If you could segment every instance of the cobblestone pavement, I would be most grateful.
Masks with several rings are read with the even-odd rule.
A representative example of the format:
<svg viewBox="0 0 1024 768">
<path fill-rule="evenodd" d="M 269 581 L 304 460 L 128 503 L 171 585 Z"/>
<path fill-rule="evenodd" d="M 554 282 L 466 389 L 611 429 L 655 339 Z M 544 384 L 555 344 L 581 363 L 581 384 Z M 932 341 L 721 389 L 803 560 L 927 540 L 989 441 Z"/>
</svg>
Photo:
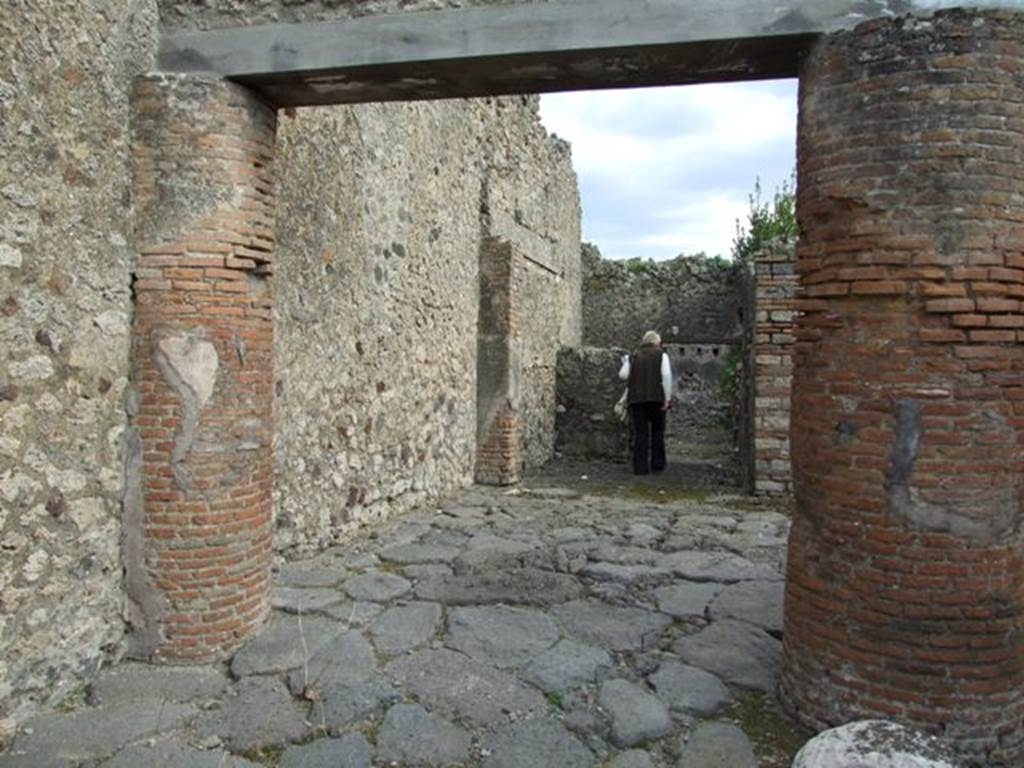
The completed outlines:
<svg viewBox="0 0 1024 768">
<path fill-rule="evenodd" d="M 745 768 L 785 765 L 807 735 L 784 719 L 772 699 L 780 653 L 784 556 L 788 519 L 781 511 L 745 497 L 682 487 L 672 470 L 636 484 L 623 468 L 562 465 L 513 489 L 471 488 L 452 501 L 392 521 L 364 537 L 278 569 L 271 624 L 224 665 L 166 669 L 127 662 L 105 671 L 68 711 L 40 716 L 20 730 L 0 767 L 153 766 L 240 768 L 259 764 L 294 768 L 444 765 L 490 768 L 586 767 Z"/>
</svg>

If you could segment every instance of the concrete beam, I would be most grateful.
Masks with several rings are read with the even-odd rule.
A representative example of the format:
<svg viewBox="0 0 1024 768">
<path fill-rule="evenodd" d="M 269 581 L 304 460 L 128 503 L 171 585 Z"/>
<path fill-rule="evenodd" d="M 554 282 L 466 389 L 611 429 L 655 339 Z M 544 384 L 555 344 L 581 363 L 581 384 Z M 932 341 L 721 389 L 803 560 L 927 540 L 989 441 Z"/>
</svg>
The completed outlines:
<svg viewBox="0 0 1024 768">
<path fill-rule="evenodd" d="M 796 76 L 799 59 L 815 37 L 874 17 L 932 11 L 944 5 L 1022 6 L 1022 0 L 980 3 L 950 2 L 943 0 L 643 0 L 562 0 L 548 2 L 362 17 L 344 21 L 250 26 L 203 31 L 174 31 L 162 35 L 158 64 L 166 72 L 213 72 L 259 91 L 269 102 L 283 107 L 355 102 L 441 98 L 771 78 Z"/>
</svg>

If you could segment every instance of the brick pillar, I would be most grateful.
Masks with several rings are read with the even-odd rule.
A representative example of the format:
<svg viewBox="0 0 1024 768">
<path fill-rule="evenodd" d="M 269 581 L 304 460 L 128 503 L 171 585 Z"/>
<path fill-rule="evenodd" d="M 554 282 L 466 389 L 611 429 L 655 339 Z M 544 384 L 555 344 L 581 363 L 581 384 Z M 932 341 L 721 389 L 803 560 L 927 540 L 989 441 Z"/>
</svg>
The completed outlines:
<svg viewBox="0 0 1024 768">
<path fill-rule="evenodd" d="M 480 256 L 480 301 L 478 331 L 477 388 L 477 453 L 475 478 L 478 483 L 492 485 L 507 485 L 517 483 L 521 477 L 523 461 L 522 437 L 524 424 L 520 408 L 520 388 L 521 358 L 518 326 L 512 296 L 515 253 L 511 242 L 493 237 L 484 237 Z"/>
<path fill-rule="evenodd" d="M 222 81 L 180 76 L 155 76 L 137 79 L 133 91 L 136 233 L 138 256 L 134 277 L 133 382 L 137 400 L 129 404 L 132 417 L 124 552 L 133 655 L 154 660 L 188 662 L 222 658 L 236 647 L 268 617 L 271 555 L 273 331 L 270 285 L 273 251 L 272 165 L 276 120 L 274 111 L 243 88 Z"/>
<path fill-rule="evenodd" d="M 794 268 L 795 255 L 792 243 L 779 241 L 754 256 L 755 306 L 754 332 L 750 355 L 754 377 L 753 441 L 754 445 L 754 492 L 759 495 L 776 495 L 791 492 L 790 425 L 793 336 L 797 279 Z"/>
<path fill-rule="evenodd" d="M 797 505 L 789 546 L 781 695 L 788 709 L 808 724 L 821 727 L 861 717 L 880 716 L 917 724 L 948 738 L 973 764 L 998 765 L 1024 753 L 1024 567 L 1022 556 L 1024 409 L 1024 198 L 1021 181 L 1024 164 L 1024 14 L 950 11 L 925 20 L 876 21 L 822 40 L 804 65 L 801 83 L 798 155 L 798 213 L 803 235 L 797 254 L 805 314 L 798 318 L 793 391 L 792 454 Z"/>
</svg>

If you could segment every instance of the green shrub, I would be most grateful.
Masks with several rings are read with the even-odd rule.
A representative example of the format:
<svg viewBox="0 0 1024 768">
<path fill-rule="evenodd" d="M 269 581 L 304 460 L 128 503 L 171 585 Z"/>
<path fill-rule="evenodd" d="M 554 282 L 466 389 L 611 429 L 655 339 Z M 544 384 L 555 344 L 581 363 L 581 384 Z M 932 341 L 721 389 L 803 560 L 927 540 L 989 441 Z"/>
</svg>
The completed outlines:
<svg viewBox="0 0 1024 768">
<path fill-rule="evenodd" d="M 731 431 L 736 429 L 739 416 L 739 407 L 741 368 L 743 357 L 743 347 L 735 346 L 730 349 L 723 366 L 719 371 L 718 380 L 719 395 L 722 401 L 726 403 L 726 407 L 721 416 L 721 424 L 723 428 Z"/>
<path fill-rule="evenodd" d="M 795 194 L 793 181 L 784 182 L 780 188 L 776 190 L 770 203 L 762 200 L 762 191 L 759 178 L 755 182 L 755 191 L 748 197 L 750 206 L 747 223 L 744 228 L 737 219 L 736 226 L 736 236 L 733 242 L 733 259 L 743 262 L 750 262 L 755 254 L 774 241 L 792 241 L 798 236 L 798 228 L 795 213 Z"/>
</svg>

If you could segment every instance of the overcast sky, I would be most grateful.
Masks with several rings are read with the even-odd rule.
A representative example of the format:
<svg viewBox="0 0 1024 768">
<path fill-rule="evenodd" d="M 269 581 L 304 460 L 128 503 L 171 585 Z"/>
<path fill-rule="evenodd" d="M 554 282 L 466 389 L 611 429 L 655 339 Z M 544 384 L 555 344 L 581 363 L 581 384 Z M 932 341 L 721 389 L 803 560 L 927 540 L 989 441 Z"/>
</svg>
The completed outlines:
<svg viewBox="0 0 1024 768">
<path fill-rule="evenodd" d="M 599 91 L 542 95 L 541 116 L 548 130 L 571 142 L 583 209 L 583 238 L 598 245 L 604 257 L 618 259 L 636 257 L 666 259 L 682 253 L 730 256 L 736 220 L 745 221 L 755 181 L 759 176 L 766 197 L 790 177 L 795 165 L 796 79 L 744 83 Z"/>
</svg>

